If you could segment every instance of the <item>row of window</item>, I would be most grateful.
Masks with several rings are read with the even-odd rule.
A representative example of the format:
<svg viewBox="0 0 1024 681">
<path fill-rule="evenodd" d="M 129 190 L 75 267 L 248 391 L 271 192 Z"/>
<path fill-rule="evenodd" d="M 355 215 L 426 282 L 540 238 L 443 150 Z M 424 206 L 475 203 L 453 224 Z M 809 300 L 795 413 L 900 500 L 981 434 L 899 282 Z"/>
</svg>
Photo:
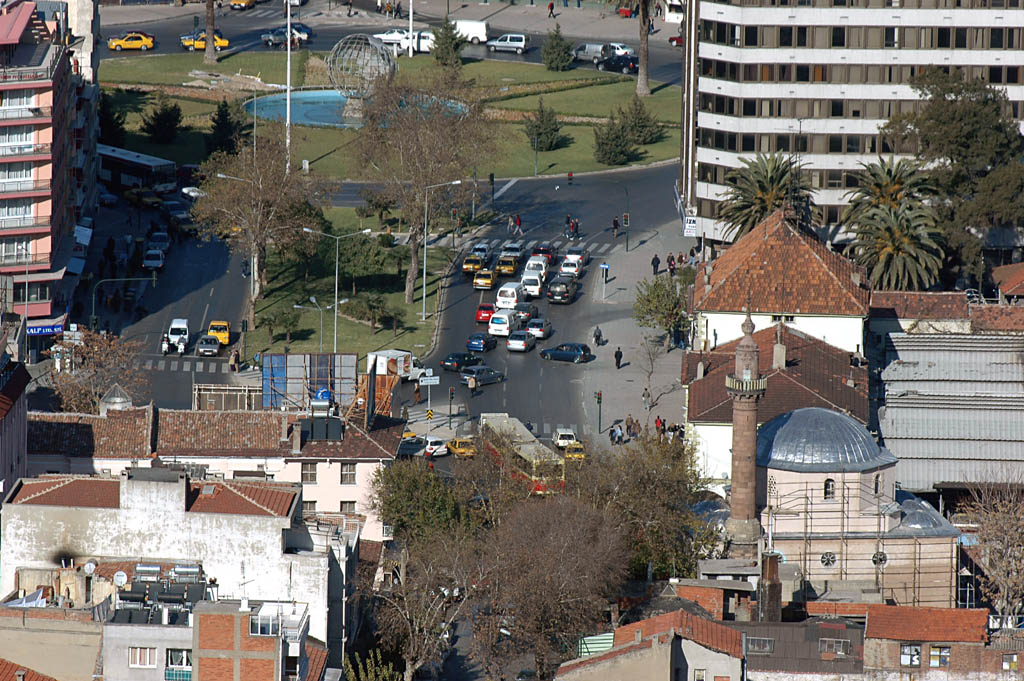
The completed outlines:
<svg viewBox="0 0 1024 681">
<path fill-rule="evenodd" d="M 0 265 L 26 264 L 31 261 L 30 241 L 29 237 L 13 237 L 11 238 L 0 239 Z"/>
<path fill-rule="evenodd" d="M 834 654 L 838 657 L 848 656 L 851 651 L 851 642 L 849 639 L 829 638 L 819 638 L 819 653 L 830 653 Z M 771 655 L 774 651 L 774 638 L 764 637 L 746 637 L 746 653 L 749 655 Z"/>
<path fill-rule="evenodd" d="M 702 58 L 699 65 L 701 77 L 728 81 L 754 83 L 777 82 L 849 84 L 910 84 L 912 80 L 924 67 L 915 65 L 899 66 L 850 64 L 749 64 Z M 964 66 L 959 67 L 966 77 L 999 84 L 1015 84 L 1024 83 L 1024 66 Z M 941 66 L 942 71 L 949 72 L 950 66 Z"/>
<path fill-rule="evenodd" d="M 787 7 L 792 6 L 825 8 L 830 7 L 878 8 L 937 9 L 986 9 L 1017 8 L 1021 7 L 1021 0 L 708 0 L 716 3 L 750 7 Z"/>
<path fill-rule="evenodd" d="M 699 96 L 698 107 L 700 111 L 713 114 L 744 117 L 770 118 L 775 117 L 801 120 L 827 118 L 845 118 L 879 120 L 886 120 L 897 114 L 914 113 L 919 106 L 919 100 L 798 99 L 792 98 L 776 99 L 738 98 L 702 92 Z M 1019 102 L 1011 102 L 1007 113 L 1016 118 L 1020 117 L 1021 107 Z M 1005 77 L 1007 70 L 1002 67 L 991 67 L 1000 72 L 992 77 Z M 1022 76 L 1021 69 L 1014 67 L 1012 71 L 1015 78 Z"/>
<path fill-rule="evenodd" d="M 833 225 L 837 224 L 842 213 L 846 208 L 842 205 L 815 205 L 815 224 Z M 717 219 L 719 216 L 721 208 L 721 202 L 714 200 L 701 198 L 696 201 L 697 215 L 704 218 Z"/>
<path fill-rule="evenodd" d="M 342 501 L 340 504 L 339 512 L 344 513 L 357 513 L 356 502 L 354 501 Z M 302 508 L 303 514 L 312 514 L 317 512 L 317 501 L 304 501 L 302 503 Z"/>
<path fill-rule="evenodd" d="M 916 150 L 911 143 L 898 142 L 893 145 L 881 135 L 797 135 L 786 133 L 737 133 L 704 129 L 698 129 L 698 145 L 703 148 L 740 153 L 778 153 L 847 154 L 912 153 Z M 829 186 L 838 187 L 843 185 L 826 182 L 826 175 L 821 175 L 822 182 L 816 186 Z M 816 171 L 820 174 L 826 171 Z"/>
<path fill-rule="evenodd" d="M 341 463 L 340 484 L 347 485 L 356 485 L 356 463 Z M 301 464 L 301 469 L 302 483 L 307 484 L 313 484 L 317 483 L 317 468 L 319 464 L 315 462 Z"/>
<path fill-rule="evenodd" d="M 800 48 L 823 49 L 840 48 L 863 49 L 979 49 L 990 50 L 1019 49 L 1021 45 L 1021 30 L 1016 28 L 990 27 L 963 28 L 943 27 L 850 26 L 760 26 L 703 20 L 700 27 L 700 40 L 707 43 L 754 48 Z"/>
<path fill-rule="evenodd" d="M 914 644 L 901 644 L 900 653 L 900 665 L 906 667 L 921 667 L 921 656 L 922 644 Z M 950 646 L 933 646 L 928 646 L 929 650 L 929 662 L 928 666 L 931 668 L 948 668 L 950 655 Z"/>
<path fill-rule="evenodd" d="M 129 661 L 128 666 L 134 668 L 156 668 L 158 663 L 158 649 L 150 647 L 129 647 Z M 192 649 L 182 649 L 168 648 L 165 655 L 166 667 L 172 669 L 191 669 L 192 663 Z"/>
<path fill-rule="evenodd" d="M 0 91 L 0 108 L 21 108 L 33 106 L 35 101 L 35 91 L 30 89 L 16 89 Z"/>
</svg>

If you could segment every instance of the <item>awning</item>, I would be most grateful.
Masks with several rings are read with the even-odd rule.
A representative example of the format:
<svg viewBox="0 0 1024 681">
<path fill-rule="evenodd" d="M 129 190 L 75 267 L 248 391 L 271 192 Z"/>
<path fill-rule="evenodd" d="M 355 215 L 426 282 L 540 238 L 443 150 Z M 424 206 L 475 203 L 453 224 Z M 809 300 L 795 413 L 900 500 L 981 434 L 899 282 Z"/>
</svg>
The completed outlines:
<svg viewBox="0 0 1024 681">
<path fill-rule="evenodd" d="M 76 225 L 74 231 L 76 242 L 84 246 L 88 246 L 91 241 L 93 231 L 91 228 L 80 225 Z"/>
<path fill-rule="evenodd" d="M 21 274 L 13 273 L 9 274 L 13 281 L 17 283 L 24 283 L 26 280 L 30 282 L 49 281 L 56 281 L 63 278 L 67 267 L 62 267 L 56 271 L 30 272 L 27 277 L 22 272 Z"/>
<path fill-rule="evenodd" d="M 69 260 L 66 271 L 74 275 L 80 275 L 82 272 L 86 263 L 85 258 L 73 257 Z"/>
<path fill-rule="evenodd" d="M 63 333 L 66 314 L 63 314 L 57 317 L 46 319 L 30 319 L 28 327 L 28 336 L 41 336 L 58 335 Z"/>
</svg>

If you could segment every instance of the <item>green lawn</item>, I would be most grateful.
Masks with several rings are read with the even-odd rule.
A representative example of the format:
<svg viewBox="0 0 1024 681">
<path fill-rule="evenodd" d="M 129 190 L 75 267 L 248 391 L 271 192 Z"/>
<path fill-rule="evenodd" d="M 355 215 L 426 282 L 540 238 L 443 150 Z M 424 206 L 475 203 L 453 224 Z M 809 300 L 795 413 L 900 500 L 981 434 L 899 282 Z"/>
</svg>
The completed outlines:
<svg viewBox="0 0 1024 681">
<path fill-rule="evenodd" d="M 463 78 L 474 81 L 477 87 L 493 87 L 508 84 L 539 83 L 585 79 L 615 81 L 621 77 L 616 74 L 598 72 L 590 69 L 572 69 L 562 72 L 549 71 L 543 65 L 523 62 L 476 60 L 466 60 L 462 70 Z M 411 59 L 404 57 L 398 60 L 399 74 L 414 74 L 437 64 L 431 55 L 418 55 Z"/>
<path fill-rule="evenodd" d="M 127 133 L 124 147 L 138 152 L 172 160 L 179 164 L 201 163 L 206 157 L 205 134 L 209 130 L 210 117 L 216 108 L 216 104 L 210 101 L 178 97 L 167 97 L 172 102 L 178 104 L 183 113 L 184 125 L 174 143 L 165 145 L 153 143 L 141 130 L 143 113 L 151 107 L 156 98 L 155 93 L 131 89 L 103 88 L 113 99 L 117 106 L 126 112 L 125 126 Z"/>
<path fill-rule="evenodd" d="M 231 74 L 239 73 L 251 76 L 259 76 L 263 82 L 283 84 L 285 80 L 286 56 L 279 51 L 262 51 L 259 47 L 249 51 L 221 55 L 217 65 L 208 65 L 203 62 L 203 54 L 199 52 L 163 55 L 134 55 L 127 57 L 104 58 L 101 71 L 101 82 L 105 84 L 117 83 L 168 84 L 180 84 L 194 80 L 188 73 L 193 70 Z M 295 87 L 303 85 L 305 59 L 301 52 L 292 56 L 292 82 Z"/>
<path fill-rule="evenodd" d="M 542 95 L 545 106 L 552 108 L 560 114 L 594 116 L 606 117 L 611 112 L 620 107 L 624 108 L 631 100 L 635 92 L 635 80 L 631 79 L 626 81 L 550 93 Z M 681 89 L 663 84 L 653 84 L 653 94 L 643 100 L 649 111 L 660 121 L 678 124 L 680 119 L 680 105 Z M 528 111 L 536 110 L 541 95 L 530 95 L 493 103 L 494 107 Z"/>
</svg>

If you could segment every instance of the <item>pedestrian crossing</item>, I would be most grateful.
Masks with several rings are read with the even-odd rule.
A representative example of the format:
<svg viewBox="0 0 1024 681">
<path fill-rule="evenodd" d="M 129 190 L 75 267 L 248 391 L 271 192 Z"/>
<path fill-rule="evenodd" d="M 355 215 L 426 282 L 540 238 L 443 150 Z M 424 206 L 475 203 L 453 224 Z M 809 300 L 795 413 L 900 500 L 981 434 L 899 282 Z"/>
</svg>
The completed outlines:
<svg viewBox="0 0 1024 681">
<path fill-rule="evenodd" d="M 230 372 L 230 368 L 227 359 L 204 359 L 187 357 L 164 357 L 157 359 L 138 359 L 133 362 L 133 368 L 137 370 L 161 372 L 174 372 L 218 374 L 226 374 Z"/>
<path fill-rule="evenodd" d="M 281 9 L 261 8 L 256 8 L 247 10 L 242 13 L 248 17 L 271 18 L 273 17 L 282 18 L 283 15 Z"/>
<path fill-rule="evenodd" d="M 589 244 L 586 239 L 570 241 L 563 238 L 551 240 L 547 239 L 534 239 L 530 240 L 509 238 L 504 239 L 499 238 L 477 239 L 467 241 L 465 245 L 469 248 L 479 243 L 486 243 L 492 251 L 497 252 L 511 243 L 519 243 L 523 245 L 524 251 L 528 252 L 537 245 L 547 245 L 559 251 L 574 246 L 586 248 L 592 257 L 602 256 L 608 254 L 615 248 L 616 244 L 610 242 L 599 244 Z"/>
</svg>

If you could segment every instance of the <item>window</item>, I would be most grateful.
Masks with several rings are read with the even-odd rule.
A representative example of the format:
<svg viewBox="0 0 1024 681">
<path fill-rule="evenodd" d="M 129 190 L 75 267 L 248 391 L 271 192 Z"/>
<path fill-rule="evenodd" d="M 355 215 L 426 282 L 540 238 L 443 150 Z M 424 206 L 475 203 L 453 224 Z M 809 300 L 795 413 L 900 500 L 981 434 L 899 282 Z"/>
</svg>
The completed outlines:
<svg viewBox="0 0 1024 681">
<path fill-rule="evenodd" d="M 316 501 L 305 501 L 305 499 L 302 503 L 302 510 L 303 514 L 311 514 L 316 512 Z"/>
<path fill-rule="evenodd" d="M 797 27 L 797 47 L 806 47 L 808 39 L 808 31 L 807 27 Z"/>
<path fill-rule="evenodd" d="M 0 220 L 15 218 L 24 218 L 32 216 L 33 199 L 8 199 L 6 200 L 0 200 Z"/>
<path fill-rule="evenodd" d="M 275 616 L 262 616 L 252 615 L 250 618 L 250 635 L 255 636 L 276 636 L 280 634 L 280 620 Z"/>
<path fill-rule="evenodd" d="M 856 135 L 848 135 L 846 138 L 846 153 L 860 153 L 860 137 Z M 849 177 L 853 177 L 851 174 Z"/>
<path fill-rule="evenodd" d="M 0 107 L 7 108 L 21 108 L 33 106 L 34 101 L 34 91 L 30 89 L 17 89 L 4 91 L 0 95 Z"/>
<path fill-rule="evenodd" d="M 793 323 L 795 318 L 793 315 L 772 315 L 772 324 L 776 324 L 781 322 L 788 323 Z"/>
<path fill-rule="evenodd" d="M 884 47 L 889 48 L 894 48 L 898 47 L 897 34 L 897 29 L 894 27 L 884 27 Z"/>
<path fill-rule="evenodd" d="M 878 551 L 873 554 L 872 558 L 872 562 L 875 566 L 880 568 L 886 566 L 888 558 L 886 553 L 883 551 Z"/>
<path fill-rule="evenodd" d="M 941 27 L 937 29 L 937 48 L 951 48 L 951 29 L 947 27 Z"/>
<path fill-rule="evenodd" d="M 825 638 L 819 638 L 819 653 L 831 653 L 837 656 L 845 656 L 850 654 L 850 641 L 847 639 Z"/>
<path fill-rule="evenodd" d="M 340 513 L 356 513 L 356 501 L 341 501 L 340 504 Z"/>
<path fill-rule="evenodd" d="M 191 654 L 191 649 L 179 649 L 167 648 L 167 659 L 166 666 L 169 668 L 190 669 L 192 665 Z"/>
<path fill-rule="evenodd" d="M 694 669 L 694 677 L 693 681 L 706 681 L 706 669 Z"/>
<path fill-rule="evenodd" d="M 742 99 L 742 115 L 747 117 L 756 116 L 757 104 L 757 100 L 753 99 Z"/>
<path fill-rule="evenodd" d="M 831 47 L 846 47 L 846 27 L 831 27 Z"/>
<path fill-rule="evenodd" d="M 140 668 L 155 668 L 157 665 L 157 649 L 144 647 L 129 647 L 129 667 Z"/>
<path fill-rule="evenodd" d="M 830 117 L 842 117 L 844 114 L 844 100 L 830 100 Z"/>
<path fill-rule="evenodd" d="M 997 66 L 989 67 L 989 82 L 995 84 L 999 84 L 1003 83 L 1002 67 Z"/>
<path fill-rule="evenodd" d="M 50 282 L 30 282 L 28 288 L 29 298 L 29 302 L 47 301 L 51 300 L 51 289 Z M 14 303 L 25 303 L 25 284 L 14 284 L 13 289 L 13 299 Z"/>
<path fill-rule="evenodd" d="M 341 469 L 340 480 L 341 484 L 347 484 L 352 485 L 356 484 L 356 463 L 341 463 Z"/>
<path fill-rule="evenodd" d="M 950 647 L 946 646 L 931 646 L 930 651 L 929 668 L 948 668 L 949 664 Z"/>
<path fill-rule="evenodd" d="M 823 498 L 826 500 L 831 500 L 835 499 L 836 489 L 835 481 L 829 478 L 824 481 L 823 492 Z"/>
<path fill-rule="evenodd" d="M 0 182 L 7 181 L 24 180 L 32 178 L 33 164 L 30 162 L 15 162 L 13 163 L 6 163 L 0 164 Z"/>
<path fill-rule="evenodd" d="M 302 483 L 307 484 L 312 484 L 317 482 L 317 463 L 301 463 L 301 469 Z"/>
<path fill-rule="evenodd" d="M 877 496 L 881 493 L 881 474 L 875 474 L 873 480 L 873 494 Z"/>
<path fill-rule="evenodd" d="M 1004 654 L 1002 657 L 1002 669 L 1005 671 L 1018 671 L 1018 655 L 1014 653 L 1015 654 Z"/>
<path fill-rule="evenodd" d="M 33 131 L 32 126 L 26 125 L 21 125 L 17 126 L 11 126 L 4 128 L 0 128 L 0 145 L 21 145 L 31 143 Z"/>
<path fill-rule="evenodd" d="M 24 264 L 30 257 L 31 252 L 28 237 L 17 238 L 0 239 L 0 263 L 7 264 Z"/>
<path fill-rule="evenodd" d="M 779 28 L 779 47 L 793 47 L 793 31 L 792 27 L 783 26 Z"/>
<path fill-rule="evenodd" d="M 744 28 L 745 38 L 745 46 L 752 47 L 758 46 L 758 26 L 748 26 Z"/>
<path fill-rule="evenodd" d="M 774 646 L 774 638 L 747 637 L 747 654 L 752 655 L 768 655 L 772 654 Z"/>
<path fill-rule="evenodd" d="M 968 33 L 966 28 L 956 28 L 954 34 L 954 41 L 955 48 L 962 49 L 967 48 L 967 37 Z"/>
<path fill-rule="evenodd" d="M 900 665 L 906 667 L 920 667 L 920 656 L 921 648 L 920 644 L 903 644 L 900 648 Z"/>
<path fill-rule="evenodd" d="M 840 135 L 830 135 L 828 138 L 828 149 L 829 153 L 842 153 L 843 147 L 843 137 Z"/>
<path fill-rule="evenodd" d="M 1000 28 L 992 28 L 990 31 L 990 47 L 994 49 L 1002 49 L 1004 46 L 1004 29 Z"/>
</svg>

